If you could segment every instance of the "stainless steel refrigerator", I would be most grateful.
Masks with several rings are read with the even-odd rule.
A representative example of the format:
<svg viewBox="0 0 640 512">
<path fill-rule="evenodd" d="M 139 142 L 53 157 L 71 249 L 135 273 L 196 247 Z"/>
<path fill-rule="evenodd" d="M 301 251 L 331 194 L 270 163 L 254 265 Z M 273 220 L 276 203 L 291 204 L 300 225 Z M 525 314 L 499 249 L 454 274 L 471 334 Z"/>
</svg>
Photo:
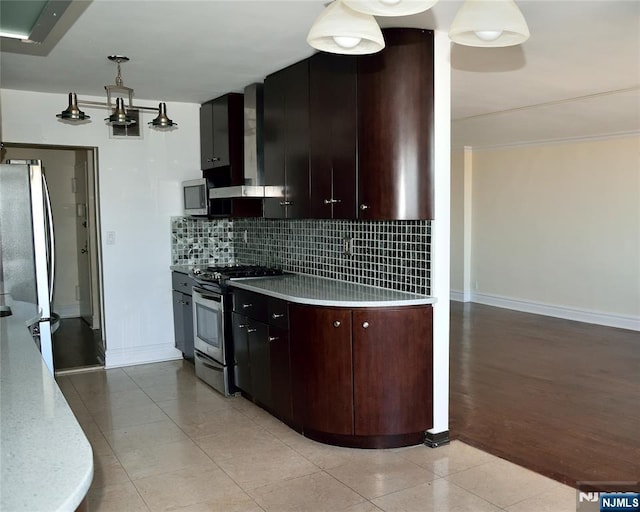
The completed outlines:
<svg viewBox="0 0 640 512">
<path fill-rule="evenodd" d="M 41 160 L 11 160 L 0 166 L 0 299 L 5 294 L 9 295 L 13 301 L 20 301 L 39 305 L 41 319 L 37 323 L 29 327 L 40 350 L 44 361 L 53 375 L 52 323 L 54 323 L 52 308 L 54 273 L 54 233 L 50 198 Z"/>
</svg>

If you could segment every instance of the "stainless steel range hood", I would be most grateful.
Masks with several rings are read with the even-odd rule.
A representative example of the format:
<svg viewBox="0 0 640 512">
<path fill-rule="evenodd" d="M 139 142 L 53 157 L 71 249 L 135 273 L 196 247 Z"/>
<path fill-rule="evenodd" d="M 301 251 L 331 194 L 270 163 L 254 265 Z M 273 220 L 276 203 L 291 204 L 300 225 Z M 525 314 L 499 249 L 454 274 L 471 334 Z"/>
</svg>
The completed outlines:
<svg viewBox="0 0 640 512">
<path fill-rule="evenodd" d="M 214 199 L 241 198 L 283 197 L 283 187 L 264 187 L 264 162 L 263 139 L 263 84 L 255 83 L 244 88 L 244 185 L 240 186 L 213 188 L 209 190 L 209 198 Z"/>
</svg>

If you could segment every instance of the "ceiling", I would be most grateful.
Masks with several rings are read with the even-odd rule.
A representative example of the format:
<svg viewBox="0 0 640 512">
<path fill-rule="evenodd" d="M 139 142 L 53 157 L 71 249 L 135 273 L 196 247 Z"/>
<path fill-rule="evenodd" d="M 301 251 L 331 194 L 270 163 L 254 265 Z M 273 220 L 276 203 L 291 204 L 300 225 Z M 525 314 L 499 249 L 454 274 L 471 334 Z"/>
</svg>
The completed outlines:
<svg viewBox="0 0 640 512">
<path fill-rule="evenodd" d="M 263 80 L 266 75 L 314 53 L 304 39 L 316 16 L 322 11 L 327 0 L 199 0 L 127 0 L 74 0 L 41 46 L 0 39 L 0 88 L 102 96 L 103 86 L 114 82 L 116 68 L 106 57 L 112 54 L 124 54 L 132 59 L 121 67 L 125 85 L 135 88 L 136 98 L 200 103 L 230 91 L 241 91 L 245 85 Z M 566 139 L 640 132 L 640 0 L 518 0 L 532 35 L 523 45 L 505 48 L 478 48 L 451 46 L 453 144 L 487 147 L 557 139 Z M 378 18 L 380 25 L 432 28 L 446 31 L 462 2 L 458 0 L 440 0 L 431 10 L 417 15 L 397 18 Z"/>
</svg>

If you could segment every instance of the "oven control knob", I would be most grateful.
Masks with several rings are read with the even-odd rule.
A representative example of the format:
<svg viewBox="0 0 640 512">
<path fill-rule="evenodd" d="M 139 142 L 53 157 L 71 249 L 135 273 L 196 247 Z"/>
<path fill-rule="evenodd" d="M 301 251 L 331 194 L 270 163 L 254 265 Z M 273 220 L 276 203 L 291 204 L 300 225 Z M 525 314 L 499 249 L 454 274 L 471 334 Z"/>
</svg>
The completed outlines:
<svg viewBox="0 0 640 512">
<path fill-rule="evenodd" d="M 194 275 L 198 275 L 202 273 L 202 270 L 198 267 L 193 267 L 192 272 Z"/>
</svg>

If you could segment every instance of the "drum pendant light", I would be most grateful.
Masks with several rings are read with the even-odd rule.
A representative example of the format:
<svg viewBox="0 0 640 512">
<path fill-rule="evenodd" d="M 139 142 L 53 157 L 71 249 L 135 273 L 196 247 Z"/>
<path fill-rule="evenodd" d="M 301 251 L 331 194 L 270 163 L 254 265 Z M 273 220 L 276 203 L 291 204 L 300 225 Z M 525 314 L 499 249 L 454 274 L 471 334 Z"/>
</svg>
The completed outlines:
<svg viewBox="0 0 640 512">
<path fill-rule="evenodd" d="M 342 0 L 336 0 L 325 8 L 315 21 L 308 34 L 307 41 L 310 46 L 319 50 L 332 53 L 357 55 L 358 54 L 370 54 L 375 53 L 383 49 L 385 45 L 381 30 L 373 16 L 352 10 L 344 4 Z"/>
<path fill-rule="evenodd" d="M 356 11 L 377 16 L 403 16 L 416 14 L 430 9 L 438 0 L 344 0 L 345 5 Z"/>
<path fill-rule="evenodd" d="M 514 0 L 466 0 L 456 15 L 450 27 L 449 36 L 452 41 L 462 45 L 480 47 L 503 47 L 516 45 L 524 42 L 531 36 L 525 19 Z"/>
</svg>

